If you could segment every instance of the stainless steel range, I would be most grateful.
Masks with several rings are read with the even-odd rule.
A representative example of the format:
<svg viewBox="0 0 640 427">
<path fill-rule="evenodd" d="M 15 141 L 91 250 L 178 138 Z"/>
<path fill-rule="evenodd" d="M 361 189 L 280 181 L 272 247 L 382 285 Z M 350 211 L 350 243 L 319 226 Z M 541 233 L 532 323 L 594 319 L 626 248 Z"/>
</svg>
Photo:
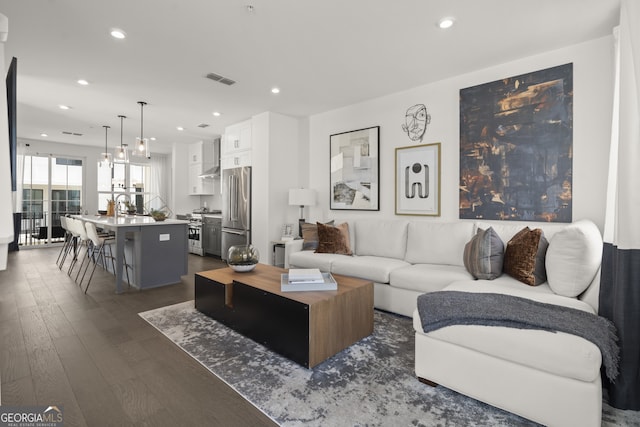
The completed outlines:
<svg viewBox="0 0 640 427">
<path fill-rule="evenodd" d="M 203 231 L 203 214 L 221 215 L 221 211 L 219 210 L 206 211 L 202 210 L 196 210 L 189 216 L 188 234 L 189 252 L 197 255 L 204 256 L 206 252 L 206 248 L 204 243 L 205 237 Z"/>
<path fill-rule="evenodd" d="M 189 220 L 188 231 L 188 242 L 189 252 L 197 255 L 204 256 L 204 249 L 202 243 L 202 215 L 194 213 Z"/>
</svg>

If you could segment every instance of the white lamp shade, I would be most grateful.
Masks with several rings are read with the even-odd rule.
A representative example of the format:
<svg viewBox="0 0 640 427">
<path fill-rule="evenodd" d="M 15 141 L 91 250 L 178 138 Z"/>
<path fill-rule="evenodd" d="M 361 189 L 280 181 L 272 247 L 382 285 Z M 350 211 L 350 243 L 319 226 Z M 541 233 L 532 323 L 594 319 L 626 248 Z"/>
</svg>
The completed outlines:
<svg viewBox="0 0 640 427">
<path fill-rule="evenodd" d="M 309 189 L 299 188 L 301 189 L 289 189 L 289 205 L 306 206 L 311 206 L 315 205 L 315 201 L 316 197 L 315 190 Z"/>
</svg>

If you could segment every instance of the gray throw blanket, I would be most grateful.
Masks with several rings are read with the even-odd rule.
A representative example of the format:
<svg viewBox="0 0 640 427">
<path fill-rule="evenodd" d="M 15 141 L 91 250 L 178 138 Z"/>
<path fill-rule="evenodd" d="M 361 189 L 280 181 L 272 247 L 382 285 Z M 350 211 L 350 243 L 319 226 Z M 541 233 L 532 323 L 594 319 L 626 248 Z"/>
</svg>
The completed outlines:
<svg viewBox="0 0 640 427">
<path fill-rule="evenodd" d="M 502 326 L 523 329 L 536 329 L 554 332 L 559 331 L 579 336 L 592 342 L 600 349 L 607 377 L 613 382 L 618 373 L 619 351 L 615 326 L 609 320 L 594 314 L 567 307 L 543 303 L 510 295 L 491 293 L 477 293 L 453 291 L 441 291 L 424 294 L 418 297 L 417 305 L 423 329 L 427 333 L 450 325 L 469 325 Z"/>
</svg>

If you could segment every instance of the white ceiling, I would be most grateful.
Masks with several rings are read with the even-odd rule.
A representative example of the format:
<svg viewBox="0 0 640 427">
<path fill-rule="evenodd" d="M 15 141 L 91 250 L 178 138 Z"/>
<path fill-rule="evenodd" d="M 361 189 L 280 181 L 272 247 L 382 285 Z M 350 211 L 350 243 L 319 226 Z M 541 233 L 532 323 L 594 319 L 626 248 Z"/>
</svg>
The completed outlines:
<svg viewBox="0 0 640 427">
<path fill-rule="evenodd" d="M 41 133 L 46 132 L 50 141 L 97 146 L 104 145 L 104 125 L 110 125 L 109 146 L 120 144 L 120 114 L 128 116 L 124 123 L 124 143 L 131 143 L 140 133 L 140 100 L 148 103 L 144 110 L 144 137 L 157 137 L 153 151 L 169 152 L 173 143 L 185 144 L 221 134 L 226 126 L 267 110 L 295 116 L 308 116 L 530 55 L 609 35 L 618 21 L 620 0 L 154 0 L 0 0 L 0 12 L 9 18 L 9 33 L 5 48 L 6 65 L 14 55 L 18 60 L 18 137 L 42 140 Z M 203 77 L 211 71 L 238 82 L 228 87 Z M 454 16 L 456 24 L 445 32 L 435 26 L 442 16 Z M 116 41 L 108 34 L 113 27 L 124 29 L 128 38 Z M 90 86 L 79 86 L 75 81 L 81 78 L 90 81 Z M 269 90 L 277 85 L 282 93 L 274 96 Z M 58 104 L 70 105 L 72 110 L 59 110 Z M 66 136 L 63 131 L 79 133 L 84 136 Z M 211 112 L 220 111 L 223 115 L 216 119 Z M 196 126 L 202 123 L 211 125 L 203 129 Z M 247 10 L 248 3 L 254 6 L 253 13 Z"/>
</svg>

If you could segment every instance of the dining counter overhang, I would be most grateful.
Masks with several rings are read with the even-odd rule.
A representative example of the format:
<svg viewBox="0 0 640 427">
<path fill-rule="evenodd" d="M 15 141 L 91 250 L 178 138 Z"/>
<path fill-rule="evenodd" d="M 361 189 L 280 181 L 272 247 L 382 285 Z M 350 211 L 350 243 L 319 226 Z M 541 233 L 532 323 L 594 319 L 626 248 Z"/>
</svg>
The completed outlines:
<svg viewBox="0 0 640 427">
<path fill-rule="evenodd" d="M 188 246 L 187 231 L 188 221 L 169 219 L 160 222 L 146 216 L 120 216 L 116 217 L 89 215 L 73 215 L 74 218 L 94 223 L 96 227 L 109 231 L 113 231 L 115 235 L 115 271 L 116 293 L 121 293 L 124 270 L 124 255 L 127 251 L 127 261 L 132 267 L 129 277 L 131 285 L 139 289 L 144 289 L 179 283 L 182 276 L 187 274 L 188 266 Z"/>
</svg>

